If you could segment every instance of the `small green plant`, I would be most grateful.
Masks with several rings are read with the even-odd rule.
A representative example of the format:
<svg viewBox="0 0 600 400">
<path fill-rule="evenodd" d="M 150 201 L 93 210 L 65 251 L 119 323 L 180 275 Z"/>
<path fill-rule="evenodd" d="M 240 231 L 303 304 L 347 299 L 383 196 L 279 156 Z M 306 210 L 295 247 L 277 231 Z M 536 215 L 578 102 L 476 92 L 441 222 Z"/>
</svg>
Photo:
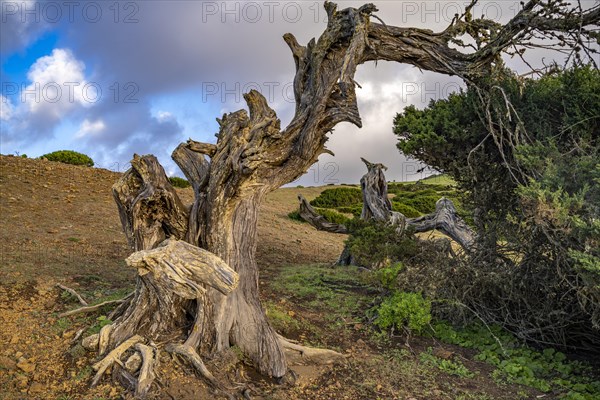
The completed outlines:
<svg viewBox="0 0 600 400">
<path fill-rule="evenodd" d="M 96 323 L 88 328 L 88 334 L 92 334 L 99 333 L 102 328 L 107 325 L 109 325 L 113 322 L 104 315 L 100 316 L 96 318 Z"/>
<path fill-rule="evenodd" d="M 427 352 L 422 352 L 420 355 L 420 361 L 427 365 L 437 368 L 442 371 L 446 373 L 464 378 L 473 378 L 476 374 L 472 372 L 459 360 L 442 359 L 432 354 L 432 349 L 428 348 Z"/>
<path fill-rule="evenodd" d="M 172 186 L 180 188 L 187 188 L 191 186 L 191 184 L 185 179 L 179 177 L 173 176 L 174 177 L 169 177 L 169 180 L 172 185 Z"/>
<path fill-rule="evenodd" d="M 28 158 L 27 154 L 23 154 L 19 157 L 24 158 Z"/>
<path fill-rule="evenodd" d="M 70 320 L 66 318 L 61 318 L 57 320 L 56 319 L 55 326 L 56 330 L 60 332 L 62 332 L 69 328 L 72 324 Z"/>
<path fill-rule="evenodd" d="M 289 213 L 288 212 L 288 217 L 291 219 L 295 221 L 302 222 L 306 222 L 300 215 L 299 211 L 297 210 L 295 210 Z"/>
<path fill-rule="evenodd" d="M 54 161 L 74 165 L 80 165 L 92 167 L 94 164 L 93 160 L 87 155 L 70 150 L 61 150 L 57 151 L 43 155 L 39 158 L 44 158 L 50 161 Z"/>
<path fill-rule="evenodd" d="M 402 292 L 397 291 L 387 298 L 376 308 L 377 316 L 375 320 L 375 324 L 384 330 L 391 329 L 407 329 L 412 333 L 421 333 L 429 324 L 431 320 L 431 302 L 423 297 L 420 293 Z"/>
<path fill-rule="evenodd" d="M 382 268 L 374 272 L 378 282 L 383 288 L 391 290 L 396 287 L 397 279 L 400 272 L 404 269 L 404 265 L 400 262 L 397 262 L 389 266 Z"/>
</svg>

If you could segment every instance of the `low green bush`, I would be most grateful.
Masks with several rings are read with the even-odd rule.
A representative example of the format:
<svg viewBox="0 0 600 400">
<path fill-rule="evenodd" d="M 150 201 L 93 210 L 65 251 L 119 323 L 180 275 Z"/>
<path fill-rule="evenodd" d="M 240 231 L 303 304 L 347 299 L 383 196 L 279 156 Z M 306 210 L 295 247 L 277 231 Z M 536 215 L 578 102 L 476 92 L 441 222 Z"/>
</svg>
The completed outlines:
<svg viewBox="0 0 600 400">
<path fill-rule="evenodd" d="M 360 217 L 362 210 L 363 206 L 361 202 L 360 204 L 352 206 L 337 207 L 336 210 L 339 212 L 347 214 L 351 214 L 355 217 Z"/>
<path fill-rule="evenodd" d="M 410 218 L 415 218 L 420 216 L 423 214 L 411 206 L 400 202 L 395 201 L 393 202 L 392 203 L 392 210 L 398 212 L 402 213 L 405 217 Z"/>
<path fill-rule="evenodd" d="M 288 217 L 291 219 L 295 221 L 302 222 L 306 222 L 300 215 L 299 211 L 297 210 L 295 210 L 289 213 L 288 212 Z"/>
<path fill-rule="evenodd" d="M 419 293 L 404 292 L 396 291 L 393 295 L 386 298 L 377 308 L 377 317 L 374 323 L 384 330 L 393 328 L 398 330 L 407 329 L 412 333 L 421 333 L 429 324 L 431 320 L 431 303 Z"/>
<path fill-rule="evenodd" d="M 185 179 L 179 177 L 173 176 L 174 177 L 169 177 L 169 180 L 172 186 L 180 188 L 186 188 L 191 186 L 191 184 Z"/>
<path fill-rule="evenodd" d="M 340 188 L 326 189 L 316 198 L 309 202 L 313 207 L 327 208 L 333 208 L 357 205 L 362 202 L 362 195 L 361 190 L 357 188 L 344 187 Z"/>
<path fill-rule="evenodd" d="M 69 150 L 61 150 L 57 151 L 43 155 L 39 158 L 44 158 L 50 161 L 54 161 L 74 165 L 80 165 L 92 167 L 94 164 L 93 160 L 88 156 L 84 154 Z"/>
<path fill-rule="evenodd" d="M 373 221 L 367 222 L 357 219 L 352 219 L 346 225 L 351 233 L 346 243 L 353 257 L 356 264 L 364 267 L 376 269 L 386 265 L 415 255 L 417 251 L 416 241 L 412 235 L 397 232 L 396 227 L 388 224 Z"/>
<path fill-rule="evenodd" d="M 321 215 L 328 221 L 332 223 L 341 224 L 346 224 L 351 220 L 348 217 L 336 211 L 330 209 L 322 208 L 318 208 L 314 210 L 316 211 Z"/>
<path fill-rule="evenodd" d="M 421 196 L 410 199 L 406 199 L 397 202 L 404 204 L 413 208 L 420 212 L 420 213 L 427 214 L 431 213 L 435 211 L 436 204 L 440 197 L 436 196 Z"/>
</svg>

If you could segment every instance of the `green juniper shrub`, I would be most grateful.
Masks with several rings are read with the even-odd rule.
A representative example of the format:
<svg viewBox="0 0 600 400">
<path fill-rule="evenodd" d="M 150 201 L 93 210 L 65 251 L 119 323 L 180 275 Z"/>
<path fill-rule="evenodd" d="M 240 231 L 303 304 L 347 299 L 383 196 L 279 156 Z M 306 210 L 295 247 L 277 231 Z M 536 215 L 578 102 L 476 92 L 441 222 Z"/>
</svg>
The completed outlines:
<svg viewBox="0 0 600 400">
<path fill-rule="evenodd" d="M 54 161 L 74 165 L 80 165 L 92 167 L 94 164 L 93 160 L 88 156 L 84 154 L 69 150 L 61 150 L 57 151 L 43 155 L 39 158 L 44 158 L 50 161 Z"/>
<path fill-rule="evenodd" d="M 351 206 L 362 203 L 362 193 L 360 189 L 348 187 L 339 188 L 326 189 L 316 198 L 309 202 L 313 207 L 327 208 L 331 208 Z"/>
<path fill-rule="evenodd" d="M 398 147 L 405 155 L 413 157 L 451 176 L 465 193 L 464 207 L 477 211 L 472 220 L 477 232 L 477 244 L 469 258 L 456 273 L 464 287 L 457 287 L 457 279 L 452 280 L 455 298 L 474 311 L 489 324 L 499 323 L 524 340 L 552 344 L 571 350 L 600 353 L 600 161 L 600 70 L 591 66 L 577 66 L 564 70 L 556 69 L 538 79 L 516 77 L 512 72 L 498 68 L 477 84 L 441 100 L 433 100 L 423 111 L 409 105 L 394 120 L 394 130 L 399 138 Z M 493 124 L 486 120 L 486 115 L 492 115 Z"/>
<path fill-rule="evenodd" d="M 348 220 L 347 226 L 351 233 L 346 242 L 350 252 L 353 256 L 356 263 L 361 266 L 369 268 L 378 268 L 414 255 L 418 250 L 414 236 L 408 230 L 401 233 L 397 232 L 397 227 L 384 223 L 373 221 L 366 222 L 359 219 Z"/>
<path fill-rule="evenodd" d="M 361 216 L 363 204 L 362 206 L 362 203 L 352 206 L 336 207 L 336 210 L 341 213 L 348 214 L 352 214 L 352 215 L 357 218 Z"/>
<path fill-rule="evenodd" d="M 348 223 L 350 220 L 348 217 L 336 211 L 331 209 L 321 208 L 316 208 L 315 211 L 321 215 L 328 221 L 332 223 L 340 224 L 344 225 Z"/>
<path fill-rule="evenodd" d="M 172 186 L 180 188 L 186 188 L 191 186 L 191 184 L 185 179 L 179 177 L 173 176 L 174 177 L 169 177 L 169 180 Z"/>
<path fill-rule="evenodd" d="M 398 212 L 402 213 L 405 217 L 410 218 L 415 218 L 420 216 L 423 214 L 411 206 L 404 203 L 403 202 L 394 200 L 393 202 L 392 200 L 392 210 Z"/>
<path fill-rule="evenodd" d="M 300 215 L 299 210 L 295 210 L 289 213 L 288 212 L 288 217 L 293 220 L 295 221 L 302 222 L 306 222 Z"/>
</svg>

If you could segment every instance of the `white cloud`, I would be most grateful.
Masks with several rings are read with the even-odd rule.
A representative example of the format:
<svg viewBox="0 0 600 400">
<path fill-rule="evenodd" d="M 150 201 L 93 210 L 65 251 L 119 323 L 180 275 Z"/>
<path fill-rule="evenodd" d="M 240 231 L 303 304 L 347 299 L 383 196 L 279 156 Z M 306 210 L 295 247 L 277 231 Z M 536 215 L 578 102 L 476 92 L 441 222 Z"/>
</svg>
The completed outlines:
<svg viewBox="0 0 600 400">
<path fill-rule="evenodd" d="M 176 120 L 175 116 L 170 112 L 164 111 L 158 111 L 156 114 L 156 119 L 160 122 L 164 122 L 174 120 Z"/>
<path fill-rule="evenodd" d="M 41 115 L 57 121 L 73 109 L 79 106 L 87 107 L 92 105 L 98 100 L 95 85 L 86 81 L 84 73 L 85 65 L 82 61 L 78 60 L 69 49 L 54 49 L 51 55 L 39 58 L 30 68 L 27 76 L 31 83 L 21 93 L 21 102 L 26 104 L 30 113 Z"/>
<path fill-rule="evenodd" d="M 103 120 L 100 119 L 93 121 L 86 119 L 81 123 L 79 130 L 76 134 L 76 138 L 81 138 L 86 137 L 93 136 L 97 135 L 105 130 L 106 126 Z"/>
<path fill-rule="evenodd" d="M 12 117 L 13 113 L 13 108 L 14 108 L 12 104 L 8 98 L 2 95 L 0 95 L 0 120 L 4 121 L 8 121 Z"/>
</svg>

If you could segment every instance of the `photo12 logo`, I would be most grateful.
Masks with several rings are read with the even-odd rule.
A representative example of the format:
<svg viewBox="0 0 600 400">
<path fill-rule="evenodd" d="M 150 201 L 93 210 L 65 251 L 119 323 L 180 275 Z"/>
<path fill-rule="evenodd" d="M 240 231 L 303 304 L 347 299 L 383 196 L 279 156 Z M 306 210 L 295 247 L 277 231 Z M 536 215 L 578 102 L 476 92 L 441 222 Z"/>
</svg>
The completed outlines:
<svg viewBox="0 0 600 400">
<path fill-rule="evenodd" d="M 449 24 L 458 16 L 462 15 L 472 2 L 466 1 L 455 2 L 453 1 L 403 1 L 400 3 L 402 20 L 403 23 L 415 22 L 426 23 L 445 23 Z M 521 1 L 487 1 L 483 2 L 479 2 L 473 5 L 471 11 L 473 18 L 478 18 L 482 17 L 494 21 L 498 21 L 504 17 L 511 18 L 515 16 L 522 8 Z"/>
<path fill-rule="evenodd" d="M 269 103 L 273 103 L 279 100 L 289 103 L 295 103 L 295 98 L 294 93 L 293 82 L 281 83 L 283 82 L 248 82 L 244 83 L 240 82 L 203 82 L 201 87 L 202 95 L 202 102 L 205 103 L 214 101 L 224 103 L 230 102 L 239 103 L 243 101 L 243 94 L 248 93 L 252 90 L 258 91 L 266 98 Z"/>
<path fill-rule="evenodd" d="M 55 103 L 62 102 L 71 103 L 94 104 L 100 102 L 104 96 L 115 103 L 138 103 L 139 86 L 134 82 L 129 82 L 123 83 L 115 82 L 104 88 L 99 83 L 93 82 L 44 82 L 46 83 L 34 82 L 29 84 L 13 82 L 2 82 L 2 94 L 7 97 L 17 97 L 21 103 Z"/>
<path fill-rule="evenodd" d="M 140 8 L 140 2 L 127 1 L 1 1 L 2 23 L 6 23 L 10 19 L 26 23 L 45 23 L 54 24 L 62 22 L 68 22 L 83 21 L 89 23 L 97 23 L 103 20 L 107 20 L 116 23 L 123 23 L 130 24 L 139 22 L 138 15 Z"/>
<path fill-rule="evenodd" d="M 205 1 L 202 4 L 201 19 L 203 23 L 215 22 L 226 23 L 273 23 L 277 22 L 294 23 L 318 23 L 327 21 L 327 15 L 322 2 L 299 1 Z"/>
</svg>

